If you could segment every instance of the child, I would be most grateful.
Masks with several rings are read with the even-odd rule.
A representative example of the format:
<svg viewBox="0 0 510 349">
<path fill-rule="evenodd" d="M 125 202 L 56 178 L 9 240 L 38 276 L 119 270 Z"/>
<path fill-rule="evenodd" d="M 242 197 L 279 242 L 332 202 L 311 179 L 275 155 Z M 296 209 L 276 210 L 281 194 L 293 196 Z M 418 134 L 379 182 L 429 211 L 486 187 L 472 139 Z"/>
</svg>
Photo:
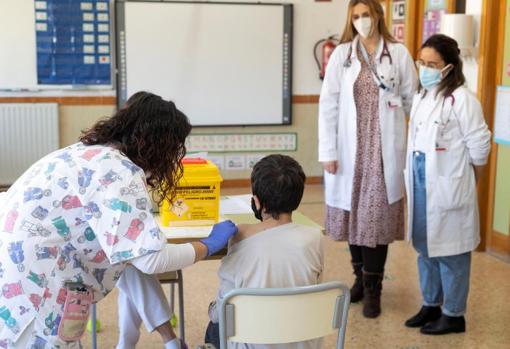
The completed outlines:
<svg viewBox="0 0 510 349">
<path fill-rule="evenodd" d="M 209 313 L 211 321 L 207 330 L 205 342 L 212 344 L 219 349 L 219 330 L 217 305 L 224 295 L 235 288 L 277 288 L 307 286 L 319 283 L 323 267 L 323 249 L 320 229 L 301 225 L 292 222 L 292 213 L 299 205 L 304 191 L 305 175 L 300 165 L 291 157 L 283 155 L 269 155 L 256 164 L 251 175 L 252 191 L 252 208 L 256 217 L 261 223 L 240 226 L 238 235 L 231 240 L 227 256 L 223 258 L 219 271 L 220 285 L 216 301 L 210 304 Z M 229 343 L 227 348 L 255 349 L 260 348 L 297 349 L 311 349 L 320 348 L 321 340 L 313 340 L 307 342 L 273 345 L 258 345 Z"/>
</svg>

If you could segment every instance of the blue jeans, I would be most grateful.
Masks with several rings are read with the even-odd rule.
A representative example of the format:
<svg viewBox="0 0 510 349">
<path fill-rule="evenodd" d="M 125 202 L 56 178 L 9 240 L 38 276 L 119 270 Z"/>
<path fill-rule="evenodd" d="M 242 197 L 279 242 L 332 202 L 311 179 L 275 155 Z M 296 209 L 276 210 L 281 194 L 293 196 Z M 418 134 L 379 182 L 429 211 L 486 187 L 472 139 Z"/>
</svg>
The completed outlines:
<svg viewBox="0 0 510 349">
<path fill-rule="evenodd" d="M 427 216 L 425 154 L 414 151 L 413 156 L 413 214 L 412 238 L 414 247 L 419 254 L 418 259 L 418 266 L 421 292 L 424 306 L 442 306 L 442 312 L 449 316 L 461 316 L 465 314 L 469 287 L 471 259 L 471 253 L 467 252 L 459 255 L 429 258 L 427 244 Z"/>
</svg>

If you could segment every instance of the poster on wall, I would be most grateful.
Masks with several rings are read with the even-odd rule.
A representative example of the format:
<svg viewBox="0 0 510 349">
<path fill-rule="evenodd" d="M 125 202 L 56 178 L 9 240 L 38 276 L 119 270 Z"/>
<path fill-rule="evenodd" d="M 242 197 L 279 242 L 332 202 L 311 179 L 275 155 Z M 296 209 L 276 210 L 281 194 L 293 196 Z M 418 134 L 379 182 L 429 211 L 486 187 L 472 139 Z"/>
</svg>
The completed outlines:
<svg viewBox="0 0 510 349">
<path fill-rule="evenodd" d="M 505 145 L 510 146 L 510 86 L 498 86 L 497 88 L 496 105 L 494 127 L 494 142 Z"/>
<path fill-rule="evenodd" d="M 405 24 L 403 23 L 392 24 L 392 34 L 395 39 L 400 42 L 404 42 L 405 40 Z"/>
<path fill-rule="evenodd" d="M 426 11 L 424 15 L 423 28 L 423 34 L 422 43 L 426 41 L 429 37 L 439 32 L 440 30 L 440 23 L 442 15 L 447 12 L 445 8 L 441 10 L 430 10 Z"/>
<path fill-rule="evenodd" d="M 395 1 L 393 2 L 392 11 L 392 17 L 393 21 L 398 21 L 402 20 L 403 21 L 405 20 L 406 8 L 406 4 L 405 0 L 401 0 L 403 1 Z"/>
<path fill-rule="evenodd" d="M 405 30 L 406 8 L 406 0 L 396 0 L 392 2 L 391 11 L 392 18 L 391 26 L 392 34 L 395 39 L 400 42 L 405 43 Z"/>
</svg>

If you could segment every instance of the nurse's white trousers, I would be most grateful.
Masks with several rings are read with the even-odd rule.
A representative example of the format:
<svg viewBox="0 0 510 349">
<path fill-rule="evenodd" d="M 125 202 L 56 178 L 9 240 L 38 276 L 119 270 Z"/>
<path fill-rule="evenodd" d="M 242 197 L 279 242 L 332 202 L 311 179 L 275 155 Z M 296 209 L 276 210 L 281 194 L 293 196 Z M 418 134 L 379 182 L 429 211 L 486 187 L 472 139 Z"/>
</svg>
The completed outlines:
<svg viewBox="0 0 510 349">
<path fill-rule="evenodd" d="M 116 349 L 134 349 L 140 336 L 140 325 L 143 322 L 148 332 L 152 332 L 157 327 L 169 321 L 171 317 L 171 313 L 169 305 L 159 281 L 155 275 L 145 274 L 129 264 L 125 269 L 117 284 L 119 290 L 118 303 L 119 325 L 119 342 Z"/>
</svg>

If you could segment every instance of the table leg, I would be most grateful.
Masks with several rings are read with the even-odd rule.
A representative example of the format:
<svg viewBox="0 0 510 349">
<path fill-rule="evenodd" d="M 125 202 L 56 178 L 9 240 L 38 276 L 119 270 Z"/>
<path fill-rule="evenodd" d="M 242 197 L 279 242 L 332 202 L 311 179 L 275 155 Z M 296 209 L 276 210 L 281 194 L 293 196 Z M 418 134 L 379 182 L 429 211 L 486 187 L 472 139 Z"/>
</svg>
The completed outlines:
<svg viewBox="0 0 510 349">
<path fill-rule="evenodd" d="M 91 345 L 92 349 L 97 349 L 97 341 L 96 322 L 96 304 L 92 304 L 91 315 L 92 319 L 92 323 L 91 328 L 92 328 L 91 333 Z"/>
<path fill-rule="evenodd" d="M 184 283 L 183 279 L 183 275 L 181 270 L 177 271 L 179 281 L 178 284 L 179 309 L 180 338 L 184 341 L 185 341 L 185 330 L 184 311 L 184 300 L 183 283 Z"/>
</svg>

